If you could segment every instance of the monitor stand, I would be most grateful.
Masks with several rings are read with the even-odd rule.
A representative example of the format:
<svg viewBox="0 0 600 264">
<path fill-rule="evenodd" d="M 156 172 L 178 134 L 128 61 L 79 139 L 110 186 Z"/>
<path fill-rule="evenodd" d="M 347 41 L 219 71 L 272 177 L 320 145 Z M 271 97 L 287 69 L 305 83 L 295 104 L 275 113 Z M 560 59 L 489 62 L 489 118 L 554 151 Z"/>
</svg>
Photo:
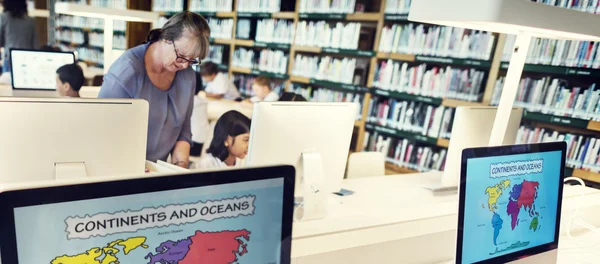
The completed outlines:
<svg viewBox="0 0 600 264">
<path fill-rule="evenodd" d="M 296 219 L 300 221 L 322 219 L 327 216 L 328 196 L 325 186 L 325 179 L 321 155 L 316 152 L 302 152 L 301 162 L 303 171 L 302 179 L 303 197 L 297 212 L 298 214 Z"/>
<path fill-rule="evenodd" d="M 86 167 L 84 162 L 55 162 L 55 179 L 59 180 L 62 179 L 83 178 L 87 177 L 87 172 Z"/>
<path fill-rule="evenodd" d="M 458 191 L 458 186 L 451 185 L 449 184 L 445 184 L 443 181 L 444 173 L 443 171 L 439 171 L 433 170 L 434 171 L 425 172 L 423 176 L 430 175 L 434 175 L 436 179 L 435 178 L 435 182 L 430 183 L 423 185 L 424 188 L 429 190 L 431 191 L 436 195 L 452 194 L 456 194 Z"/>
</svg>

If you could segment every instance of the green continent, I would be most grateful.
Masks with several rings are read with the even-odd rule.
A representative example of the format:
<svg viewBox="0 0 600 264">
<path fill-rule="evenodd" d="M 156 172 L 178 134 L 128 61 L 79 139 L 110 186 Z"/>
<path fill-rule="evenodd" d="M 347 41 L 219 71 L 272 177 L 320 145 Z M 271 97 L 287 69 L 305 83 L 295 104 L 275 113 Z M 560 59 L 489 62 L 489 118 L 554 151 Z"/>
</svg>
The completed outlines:
<svg viewBox="0 0 600 264">
<path fill-rule="evenodd" d="M 533 228 L 534 232 L 537 231 L 538 227 L 538 217 L 536 217 L 531 221 L 529 229 L 532 230 Z"/>
</svg>

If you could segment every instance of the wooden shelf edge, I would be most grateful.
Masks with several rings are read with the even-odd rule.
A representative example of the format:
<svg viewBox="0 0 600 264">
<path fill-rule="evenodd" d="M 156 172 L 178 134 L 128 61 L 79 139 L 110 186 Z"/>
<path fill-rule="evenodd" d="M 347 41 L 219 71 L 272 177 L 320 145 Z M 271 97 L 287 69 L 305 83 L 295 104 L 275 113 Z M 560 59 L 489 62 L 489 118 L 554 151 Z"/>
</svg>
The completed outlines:
<svg viewBox="0 0 600 264">
<path fill-rule="evenodd" d="M 573 171 L 573 175 L 571 176 L 580 178 L 583 180 L 591 181 L 593 182 L 600 183 L 600 173 L 598 173 L 587 171 L 580 169 L 574 169 Z"/>
<path fill-rule="evenodd" d="M 248 40 L 236 39 L 234 43 L 236 43 L 234 44 L 240 46 L 253 47 L 254 45 L 254 41 L 252 40 Z"/>
<path fill-rule="evenodd" d="M 351 21 L 378 21 L 381 16 L 381 14 L 379 13 L 352 13 L 354 14 L 349 14 L 346 16 L 346 20 Z"/>
<path fill-rule="evenodd" d="M 385 52 L 377 52 L 376 57 L 379 59 L 388 59 L 404 61 L 412 62 L 415 61 L 415 55 L 413 54 L 390 53 Z"/>
<path fill-rule="evenodd" d="M 303 77 L 297 76 L 290 76 L 290 81 L 300 83 L 306 84 L 310 84 L 310 78 Z"/>
<path fill-rule="evenodd" d="M 231 71 L 234 72 L 239 73 L 250 74 L 252 70 L 251 69 L 238 67 L 232 66 L 234 67 L 230 67 Z"/>
<path fill-rule="evenodd" d="M 356 120 L 355 122 L 355 126 L 360 127 L 364 127 L 364 121 L 362 120 Z"/>
<path fill-rule="evenodd" d="M 589 130 L 596 131 L 600 131 L 600 122 L 596 121 L 589 121 L 587 128 Z"/>
<path fill-rule="evenodd" d="M 278 13 L 274 13 L 272 14 L 272 18 L 283 19 L 294 19 L 296 15 L 296 13 L 294 12 L 280 12 Z"/>
<path fill-rule="evenodd" d="M 306 52 L 317 53 L 321 53 L 322 51 L 323 50 L 319 47 L 301 46 L 294 46 L 295 51 L 298 52 Z"/>
<path fill-rule="evenodd" d="M 442 101 L 442 105 L 455 108 L 461 106 L 484 106 L 484 104 L 479 102 L 472 102 L 455 99 L 445 99 Z"/>
<path fill-rule="evenodd" d="M 413 170 L 406 168 L 400 167 L 394 164 L 387 162 L 385 164 L 386 175 L 402 174 L 419 173 L 418 171 Z"/>
<path fill-rule="evenodd" d="M 216 17 L 223 18 L 232 18 L 236 16 L 236 12 L 217 12 L 216 15 Z"/>
<path fill-rule="evenodd" d="M 214 44 L 231 45 L 232 41 L 231 39 L 215 39 L 213 40 Z"/>
<path fill-rule="evenodd" d="M 439 138 L 438 137 L 437 144 L 437 145 L 441 147 L 448 148 L 449 146 L 450 141 L 449 139 Z"/>
</svg>

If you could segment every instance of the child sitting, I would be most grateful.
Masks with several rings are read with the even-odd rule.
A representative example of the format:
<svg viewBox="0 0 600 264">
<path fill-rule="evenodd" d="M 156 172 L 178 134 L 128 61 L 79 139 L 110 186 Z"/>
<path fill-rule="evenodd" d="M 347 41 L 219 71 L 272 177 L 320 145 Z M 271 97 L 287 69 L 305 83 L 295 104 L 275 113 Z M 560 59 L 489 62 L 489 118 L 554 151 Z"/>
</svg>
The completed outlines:
<svg viewBox="0 0 600 264">
<path fill-rule="evenodd" d="M 275 92 L 271 90 L 271 81 L 269 78 L 262 76 L 257 76 L 254 80 L 252 85 L 252 89 L 255 95 L 249 100 L 253 103 L 264 101 L 267 102 L 273 102 L 279 100 L 279 95 Z"/>
<path fill-rule="evenodd" d="M 222 115 L 217 121 L 215 126 L 213 138 L 206 152 L 206 155 L 201 158 L 197 168 L 202 169 L 224 168 L 231 167 L 238 167 L 242 166 L 242 160 L 247 156 L 249 140 L 251 123 L 250 119 L 239 112 L 232 110 Z"/>
<path fill-rule="evenodd" d="M 62 96 L 71 97 L 80 97 L 79 92 L 85 81 L 85 78 L 81 67 L 76 64 L 66 64 L 57 69 L 56 74 L 56 89 L 58 93 Z"/>
</svg>

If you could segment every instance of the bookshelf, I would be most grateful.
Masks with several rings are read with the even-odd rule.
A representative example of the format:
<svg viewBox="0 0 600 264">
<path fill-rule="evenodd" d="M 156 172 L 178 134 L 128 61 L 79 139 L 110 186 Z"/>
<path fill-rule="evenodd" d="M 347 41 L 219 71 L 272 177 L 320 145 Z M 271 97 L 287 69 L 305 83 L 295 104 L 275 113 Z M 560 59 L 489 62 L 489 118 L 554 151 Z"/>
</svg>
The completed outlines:
<svg viewBox="0 0 600 264">
<path fill-rule="evenodd" d="M 386 164 L 386 173 L 412 173 L 444 166 L 439 160 L 443 158 L 448 147 L 454 108 L 461 106 L 486 106 L 494 104 L 495 87 L 508 68 L 506 54 L 512 44 L 510 36 L 480 32 L 451 30 L 432 25 L 422 25 L 407 20 L 410 1 L 377 0 L 361 6 L 365 1 L 356 1 L 354 14 L 345 8 L 336 8 L 345 12 L 334 12 L 323 10 L 313 10 L 306 6 L 305 0 L 283 1 L 279 9 L 268 10 L 245 5 L 244 0 L 228 0 L 212 1 L 188 0 L 183 2 L 181 9 L 196 12 L 209 19 L 232 19 L 231 35 L 220 35 L 210 41 L 212 45 L 219 46 L 220 70 L 226 72 L 234 79 L 245 81 L 244 95 L 251 96 L 247 83 L 254 77 L 260 75 L 275 79 L 277 89 L 304 94 L 314 100 L 355 101 L 362 105 L 355 122 L 355 139 L 351 151 L 362 151 L 370 147 L 374 137 L 379 136 L 391 142 L 414 142 L 414 147 L 424 150 L 422 154 L 430 159 L 416 165 L 407 160 L 408 164 L 389 157 Z M 440 71 L 452 70 L 455 77 L 464 75 L 463 81 L 478 84 L 473 86 L 469 97 L 449 90 L 453 87 L 417 85 L 410 87 L 399 86 L 393 81 L 389 84 L 382 85 L 382 63 L 397 63 L 400 70 L 406 63 L 406 69 L 414 68 L 441 79 Z M 522 104 L 527 110 L 523 117 L 523 125 L 542 127 L 563 133 L 581 134 L 588 138 L 598 137 L 600 146 L 600 118 L 574 117 L 558 113 L 550 113 Z M 270 19 L 282 20 L 293 24 L 294 31 L 298 26 L 319 28 L 328 24 L 331 31 L 338 30 L 346 43 L 329 43 L 306 36 L 298 43 L 298 32 L 294 32 L 295 39 L 291 41 L 256 41 L 257 23 Z M 369 114 L 371 104 L 393 101 L 399 103 L 404 102 L 413 103 L 438 118 L 436 125 L 419 130 L 425 121 L 418 124 L 400 124 L 382 122 L 375 116 Z M 524 74 L 539 78 L 547 76 L 577 80 L 574 85 L 582 85 L 580 79 L 586 79 L 589 85 L 600 77 L 600 56 L 596 69 L 564 64 L 548 65 L 533 62 L 525 65 Z M 463 47 L 477 46 L 477 50 L 448 47 L 440 49 L 419 49 L 404 42 L 391 40 L 389 34 L 400 28 L 435 35 L 422 35 L 423 39 L 438 39 L 447 36 L 460 36 Z M 339 64 L 342 59 L 353 60 L 346 65 L 351 72 L 351 78 L 330 78 L 329 74 L 307 74 L 308 70 L 326 59 Z M 265 49 L 276 52 L 287 59 L 285 71 L 261 70 L 255 61 Z M 600 182 L 600 173 L 593 172 L 596 167 L 575 167 L 568 172 L 591 182 Z M 241 49 L 254 52 L 253 63 L 233 66 L 233 61 Z M 174 10 L 167 9 L 158 11 L 167 16 L 174 14 Z M 305 60 L 307 64 L 300 67 L 304 72 L 296 71 L 294 67 Z M 471 45 L 478 39 L 482 39 L 481 45 Z M 432 45 L 422 42 L 422 46 Z"/>
</svg>

